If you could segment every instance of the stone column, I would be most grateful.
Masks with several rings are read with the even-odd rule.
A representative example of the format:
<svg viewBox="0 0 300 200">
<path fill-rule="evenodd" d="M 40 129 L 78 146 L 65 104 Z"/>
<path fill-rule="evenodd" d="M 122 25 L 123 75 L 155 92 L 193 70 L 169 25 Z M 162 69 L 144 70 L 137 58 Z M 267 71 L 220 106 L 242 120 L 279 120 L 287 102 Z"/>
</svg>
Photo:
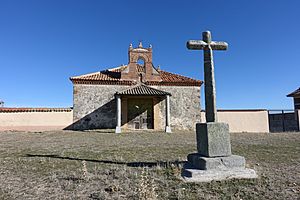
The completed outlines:
<svg viewBox="0 0 300 200">
<path fill-rule="evenodd" d="M 166 103 L 166 123 L 165 132 L 169 133 L 173 132 L 171 131 L 170 122 L 170 97 L 168 94 L 166 97 L 166 101 L 165 99 Z"/>
<path fill-rule="evenodd" d="M 117 114 L 116 112 L 117 116 L 117 126 L 115 130 L 115 133 L 121 133 L 121 97 L 118 95 L 116 95 L 117 109 Z"/>
</svg>

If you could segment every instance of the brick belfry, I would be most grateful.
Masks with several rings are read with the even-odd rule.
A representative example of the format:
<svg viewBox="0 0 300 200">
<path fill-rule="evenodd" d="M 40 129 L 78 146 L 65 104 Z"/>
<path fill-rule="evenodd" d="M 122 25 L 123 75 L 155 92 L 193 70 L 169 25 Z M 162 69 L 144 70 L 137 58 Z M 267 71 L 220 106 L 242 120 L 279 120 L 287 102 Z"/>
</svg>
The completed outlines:
<svg viewBox="0 0 300 200">
<path fill-rule="evenodd" d="M 191 40 L 187 42 L 187 48 L 193 50 L 204 50 L 204 71 L 205 93 L 205 101 L 206 123 L 196 123 L 197 153 L 192 153 L 187 156 L 188 161 L 183 170 L 183 176 L 186 181 L 197 182 L 206 182 L 214 180 L 221 180 L 233 178 L 258 178 L 254 170 L 245 168 L 245 158 L 241 156 L 231 154 L 231 147 L 229 129 L 229 125 L 225 123 L 217 122 L 216 98 L 216 94 L 214 73 L 213 50 L 227 50 L 228 44 L 225 42 L 218 42 L 212 41 L 210 32 L 206 31 L 202 33 L 203 40 Z"/>
</svg>

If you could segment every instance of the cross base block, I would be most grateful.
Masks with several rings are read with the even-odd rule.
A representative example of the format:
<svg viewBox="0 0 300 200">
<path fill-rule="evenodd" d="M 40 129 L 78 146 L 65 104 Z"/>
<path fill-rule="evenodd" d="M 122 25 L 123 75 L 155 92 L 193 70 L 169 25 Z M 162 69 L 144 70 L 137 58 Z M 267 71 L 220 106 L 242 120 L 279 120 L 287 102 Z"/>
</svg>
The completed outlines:
<svg viewBox="0 0 300 200">
<path fill-rule="evenodd" d="M 231 147 L 229 129 L 229 125 L 225 123 L 213 122 L 208 122 L 206 123 L 197 123 L 196 125 L 196 129 L 197 147 L 198 153 L 206 157 L 211 157 L 230 156 L 231 154 Z"/>
<path fill-rule="evenodd" d="M 187 182 L 203 182 L 218 181 L 232 179 L 252 179 L 258 177 L 255 171 L 252 169 L 245 168 L 245 158 L 241 156 L 235 155 L 220 157 L 206 157 L 202 156 L 198 153 L 193 153 L 188 155 L 188 162 L 184 166 L 182 173 L 183 180 Z"/>
<path fill-rule="evenodd" d="M 187 182 L 204 182 L 219 181 L 231 179 L 253 179 L 258 178 L 257 174 L 256 173 L 253 169 L 243 168 L 233 168 L 235 169 L 219 170 L 208 170 L 188 169 L 184 169 L 183 172 L 182 176 L 184 181 Z"/>
<path fill-rule="evenodd" d="M 196 169 L 205 170 L 225 169 L 238 168 L 245 168 L 245 158 L 241 156 L 235 155 L 220 157 L 206 157 L 202 156 L 198 153 L 191 153 L 193 154 L 189 154 L 187 158 L 191 166 Z"/>
</svg>

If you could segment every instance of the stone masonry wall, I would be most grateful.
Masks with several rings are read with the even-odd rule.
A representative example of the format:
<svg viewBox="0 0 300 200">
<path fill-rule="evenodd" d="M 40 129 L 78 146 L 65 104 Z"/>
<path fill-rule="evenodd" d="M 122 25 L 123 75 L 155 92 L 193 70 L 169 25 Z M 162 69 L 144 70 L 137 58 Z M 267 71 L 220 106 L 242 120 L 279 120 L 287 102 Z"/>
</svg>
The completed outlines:
<svg viewBox="0 0 300 200">
<path fill-rule="evenodd" d="M 122 91 L 127 89 L 131 86 L 113 85 L 94 85 L 74 84 L 73 109 L 74 116 L 73 118 L 74 122 L 71 128 L 79 130 L 89 129 L 114 128 L 116 127 L 116 104 L 114 94 L 118 91 Z M 171 93 L 170 102 L 171 124 L 171 128 L 174 130 L 191 130 L 195 129 L 195 123 L 200 121 L 200 87 L 192 86 L 151 86 L 153 87 Z M 159 107 L 160 129 L 164 130 L 165 124 L 165 100 L 159 101 Z"/>
<path fill-rule="evenodd" d="M 74 84 L 73 89 L 73 114 L 74 112 L 73 120 L 74 122 L 71 129 L 80 130 L 91 129 L 112 128 L 116 128 L 116 103 L 115 99 L 114 94 L 118 91 L 126 90 L 130 86 L 114 85 L 94 85 Z"/>
<path fill-rule="evenodd" d="M 195 124 L 201 121 L 200 117 L 201 117 L 200 94 L 200 87 L 194 86 L 152 86 L 155 88 L 171 93 L 170 101 L 171 129 L 174 130 L 194 130 L 196 125 Z M 164 127 L 165 125 L 165 101 L 160 101 L 160 110 L 161 126 Z"/>
</svg>

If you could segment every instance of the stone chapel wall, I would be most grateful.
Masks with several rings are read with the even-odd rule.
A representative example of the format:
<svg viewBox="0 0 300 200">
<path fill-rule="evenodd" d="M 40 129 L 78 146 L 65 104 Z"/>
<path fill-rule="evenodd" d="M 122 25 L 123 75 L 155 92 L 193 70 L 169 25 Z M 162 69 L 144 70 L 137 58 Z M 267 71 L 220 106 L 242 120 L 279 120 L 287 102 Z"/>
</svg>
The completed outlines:
<svg viewBox="0 0 300 200">
<path fill-rule="evenodd" d="M 201 117 L 200 94 L 200 87 L 196 86 L 152 86 L 152 87 L 171 93 L 172 95 L 170 98 L 170 106 L 171 130 L 194 130 L 196 126 L 195 124 L 201 121 L 200 117 Z M 161 101 L 159 105 L 160 109 L 161 127 L 165 127 L 165 101 Z"/>
<path fill-rule="evenodd" d="M 73 103 L 74 107 L 73 110 L 74 114 L 73 118 L 74 124 L 69 128 L 77 130 L 109 128 L 114 129 L 116 126 L 116 103 L 114 95 L 117 91 L 121 91 L 129 88 L 129 86 L 117 85 L 92 85 L 78 84 L 74 84 L 73 89 Z"/>
<path fill-rule="evenodd" d="M 131 86 L 113 85 L 94 85 L 74 84 L 73 109 L 74 116 L 73 118 L 74 122 L 71 128 L 77 130 L 94 129 L 109 128 L 114 129 L 116 126 L 116 102 L 114 96 L 116 92 L 128 89 Z M 170 102 L 171 124 L 171 128 L 174 130 L 191 130 L 195 129 L 195 123 L 200 121 L 200 87 L 194 86 L 151 86 L 153 87 L 171 93 Z M 159 110 L 158 115 L 160 120 L 159 129 L 164 130 L 165 124 L 165 101 L 163 100 L 158 103 Z"/>
</svg>

